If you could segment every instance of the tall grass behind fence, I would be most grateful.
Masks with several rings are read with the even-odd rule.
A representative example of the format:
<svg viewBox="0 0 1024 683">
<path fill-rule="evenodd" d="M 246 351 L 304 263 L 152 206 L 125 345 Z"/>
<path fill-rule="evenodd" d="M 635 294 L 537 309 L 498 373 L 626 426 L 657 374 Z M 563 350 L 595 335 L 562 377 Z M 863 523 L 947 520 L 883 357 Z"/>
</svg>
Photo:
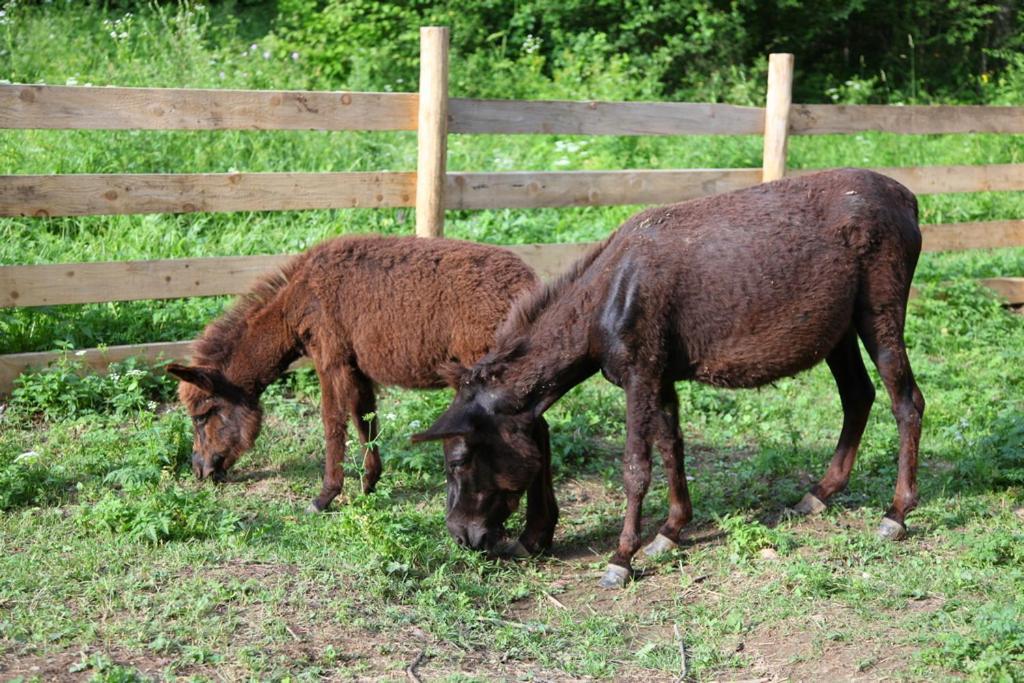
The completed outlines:
<svg viewBox="0 0 1024 683">
<path fill-rule="evenodd" d="M 0 84 L 0 129 L 418 131 L 417 171 L 400 172 L 0 175 L 0 216 L 52 217 L 120 214 L 404 207 L 415 207 L 417 235 L 442 235 L 445 209 L 527 208 L 669 203 L 751 186 L 766 180 L 812 172 L 785 170 L 789 135 L 851 134 L 874 130 L 901 134 L 1024 133 L 1024 107 L 958 106 L 792 105 L 793 55 L 771 55 L 765 108 L 696 103 L 481 100 L 448 98 L 448 29 L 422 28 L 420 93 L 204 90 Z M 446 172 L 447 137 L 454 134 L 691 135 L 760 135 L 764 137 L 763 168 L 494 172 Z M 245 291 L 257 276 L 282 264 L 287 254 L 141 261 L 0 266 L 0 308 L 236 294 Z M 918 194 L 1024 191 L 1024 164 L 879 167 Z M 926 251 L 1024 246 L 1024 220 L 923 225 Z M 189 341 L 75 350 L 77 356 L 96 370 L 128 356 L 188 360 Z M 562 270 L 587 247 L 576 243 L 513 246 L 544 277 Z M 65 351 L 0 355 L 0 394 L 8 392 L 20 371 L 56 360 Z M 1024 278 L 1002 277 L 983 281 L 1012 303 L 1024 303 Z"/>
</svg>

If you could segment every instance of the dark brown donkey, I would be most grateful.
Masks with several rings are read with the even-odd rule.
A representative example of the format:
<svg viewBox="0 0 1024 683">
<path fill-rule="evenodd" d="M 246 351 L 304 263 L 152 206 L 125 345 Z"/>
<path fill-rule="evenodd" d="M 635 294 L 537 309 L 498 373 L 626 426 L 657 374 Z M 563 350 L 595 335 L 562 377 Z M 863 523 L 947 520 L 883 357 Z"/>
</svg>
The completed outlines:
<svg viewBox="0 0 1024 683">
<path fill-rule="evenodd" d="M 352 418 L 365 449 L 363 491 L 372 491 L 381 474 L 381 462 L 375 442 L 377 422 L 363 417 L 375 411 L 374 384 L 434 389 L 448 384 L 438 369 L 452 362 L 474 364 L 493 343 L 495 331 L 517 297 L 539 284 L 534 272 L 512 252 L 499 248 L 455 240 L 373 237 L 346 237 L 328 241 L 291 260 L 278 275 L 263 280 L 229 312 L 209 326 L 195 345 L 192 366 L 170 365 L 167 370 L 182 380 L 178 394 L 195 422 L 193 465 L 196 476 L 220 479 L 257 438 L 263 416 L 258 402 L 263 391 L 298 357 L 308 355 L 316 367 L 322 390 L 322 414 L 326 438 L 326 464 L 322 491 L 310 506 L 321 511 L 342 491 L 347 419 Z"/>
<path fill-rule="evenodd" d="M 916 503 L 916 464 L 924 401 L 914 381 L 902 337 L 908 292 L 921 245 L 915 196 L 895 181 L 869 171 L 847 169 L 784 180 L 727 194 L 644 211 L 634 216 L 556 282 L 521 301 L 499 331 L 493 350 L 463 375 L 453 405 L 417 440 L 462 437 L 461 458 L 449 466 L 449 527 L 469 529 L 456 534 L 465 540 L 500 538 L 514 500 L 545 467 L 545 455 L 530 437 L 534 422 L 566 391 L 597 371 L 626 391 L 627 425 L 624 471 L 627 508 L 619 545 L 600 584 L 607 587 L 623 585 L 640 544 L 641 505 L 650 481 L 652 445 L 661 452 L 669 483 L 669 516 L 646 552 L 653 555 L 675 545 L 693 513 L 685 477 L 675 380 L 692 379 L 723 388 L 756 387 L 827 361 L 839 389 L 844 415 L 842 433 L 828 473 L 802 502 L 801 509 L 812 510 L 846 485 L 874 396 L 856 341 L 859 335 L 889 391 L 900 436 L 897 490 L 879 530 L 883 537 L 896 539 L 905 535 L 904 518 Z"/>
</svg>

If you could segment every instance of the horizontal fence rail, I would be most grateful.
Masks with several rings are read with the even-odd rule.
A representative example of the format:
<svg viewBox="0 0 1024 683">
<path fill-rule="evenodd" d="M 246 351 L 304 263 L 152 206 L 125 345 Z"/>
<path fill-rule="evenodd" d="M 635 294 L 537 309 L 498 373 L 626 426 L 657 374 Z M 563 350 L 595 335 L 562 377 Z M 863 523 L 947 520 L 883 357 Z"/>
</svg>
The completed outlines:
<svg viewBox="0 0 1024 683">
<path fill-rule="evenodd" d="M 318 209 L 414 207 L 416 174 L 409 172 L 353 172 L 343 173 L 118 174 L 25 175 L 0 176 L 0 216 L 48 217 L 120 214 L 255 211 Z M 684 169 L 674 170 L 479 172 L 447 173 L 443 205 L 448 209 L 530 208 L 671 203 L 760 184 L 761 169 Z M 880 168 L 874 169 L 899 181 L 919 195 L 1024 190 L 1024 164 L 983 165 L 963 165 Z M 805 175 L 822 169 L 790 170 L 789 176 Z"/>
<path fill-rule="evenodd" d="M 222 294 L 244 293 L 256 278 L 284 265 L 291 255 L 271 256 L 231 257 L 187 260 L 180 268 L 173 260 L 134 262 L 69 264 L 0 268 L 0 288 L 11 287 L 12 279 L 5 271 L 41 268 L 54 268 L 58 277 L 76 281 L 73 286 L 85 292 L 77 302 L 119 300 L 96 292 L 106 286 L 103 279 L 127 273 L 138 278 L 137 287 L 150 288 L 170 275 L 169 287 L 181 287 L 185 290 L 198 280 L 197 288 L 206 295 L 223 288 Z M 85 349 L 67 352 L 55 351 L 0 355 L 0 394 L 9 393 L 17 376 L 28 368 L 45 366 L 65 356 L 93 370 L 101 370 L 111 363 L 122 361 L 130 357 L 139 357 L 151 363 L 162 361 L 188 362 L 190 353 L 191 341 L 180 341 L 114 346 L 101 349 Z M 545 280 L 555 277 L 591 248 L 591 244 L 563 244 L 511 245 L 504 247 L 520 256 Z M 45 288 L 18 298 L 48 297 Z M 219 273 L 226 266 L 234 267 L 234 280 Z M 68 278 L 67 270 L 74 273 Z M 64 292 L 51 294 L 58 297 Z"/>
<path fill-rule="evenodd" d="M 127 345 L 69 351 L 34 352 L 0 355 L 0 393 L 9 393 L 18 375 L 28 369 L 42 367 L 66 357 L 82 364 L 87 368 L 100 371 L 113 362 L 119 362 L 131 357 L 138 357 L 150 363 L 168 361 L 188 363 L 191 352 L 192 341 L 177 341 Z M 1010 302 L 1024 303 L 1024 278 L 989 278 L 979 282 Z M 585 252 L 586 245 L 535 245 L 542 253 L 548 247 L 574 247 L 559 255 L 546 254 L 543 258 L 556 273 L 567 267 L 577 258 Z M 292 368 L 308 365 L 308 359 L 302 359 L 292 364 Z M 912 290 L 911 297 L 917 294 Z"/>
<path fill-rule="evenodd" d="M 417 130 L 418 96 L 414 93 L 326 92 L 322 91 L 274 91 L 21 85 L 0 85 L 0 128 L 69 129 L 212 130 L 315 130 L 330 131 L 353 130 Z"/>
<path fill-rule="evenodd" d="M 983 133 L 1024 134 L 1024 107 L 1012 106 L 930 105 L 897 106 L 891 105 L 809 105 L 793 104 L 790 116 L 790 135 L 844 134 L 873 131 L 902 134 L 950 134 Z"/>
<path fill-rule="evenodd" d="M 760 135 L 763 131 L 763 108 L 716 104 L 658 102 L 538 101 L 453 99 L 449 103 L 449 133 L 603 135 L 636 136 L 680 135 Z"/>
<path fill-rule="evenodd" d="M 0 128 L 186 130 L 322 130 L 411 131 L 417 129 L 418 93 L 399 93 L 138 88 L 0 84 Z M 764 130 L 764 108 L 712 103 L 490 100 L 451 98 L 448 107 L 448 133 L 623 135 L 761 135 Z M 910 134 L 999 133 L 1024 135 L 1024 106 L 917 105 L 826 105 L 792 104 L 789 131 L 791 135 L 842 134 L 871 131 Z"/>
<path fill-rule="evenodd" d="M 260 277 L 280 269 L 294 254 L 152 260 L 0 266 L 0 307 L 22 307 L 183 298 L 197 296 L 231 295 L 245 293 Z M 543 278 L 551 278 L 591 246 L 585 243 L 565 244 L 509 245 L 505 247 L 525 260 Z"/>
<path fill-rule="evenodd" d="M 760 169 L 687 169 L 683 170 L 655 170 L 459 173 L 449 174 L 446 190 L 446 207 L 453 209 L 531 208 L 671 203 L 756 185 L 760 182 Z"/>
<path fill-rule="evenodd" d="M 0 308 L 44 306 L 241 294 L 247 291 L 257 279 L 283 266 L 293 255 L 286 254 L 129 261 L 0 266 Z M 1024 220 L 922 225 L 923 250 L 927 252 L 1024 246 Z M 539 244 L 535 245 L 510 245 L 505 247 L 526 259 L 543 278 L 550 278 L 588 248 L 590 244 Z M 1024 298 L 1009 297 L 1012 302 L 1024 302 Z"/>
<path fill-rule="evenodd" d="M 0 216 L 21 216 L 44 217 L 124 214 L 254 211 L 273 211 L 307 209 L 410 207 L 415 203 L 415 173 L 364 172 L 336 173 L 271 173 L 177 174 L 89 174 L 0 176 Z"/>
</svg>

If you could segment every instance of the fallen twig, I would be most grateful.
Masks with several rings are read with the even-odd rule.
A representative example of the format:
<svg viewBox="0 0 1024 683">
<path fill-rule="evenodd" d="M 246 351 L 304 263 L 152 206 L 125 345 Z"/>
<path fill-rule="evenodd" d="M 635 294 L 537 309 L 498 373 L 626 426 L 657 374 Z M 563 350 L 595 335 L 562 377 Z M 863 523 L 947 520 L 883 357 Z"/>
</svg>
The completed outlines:
<svg viewBox="0 0 1024 683">
<path fill-rule="evenodd" d="M 286 624 L 284 626 L 286 630 L 296 642 L 301 642 L 301 638 Z"/>
<path fill-rule="evenodd" d="M 680 657 L 680 674 L 676 680 L 680 683 L 683 683 L 688 680 L 688 667 L 686 646 L 679 629 L 678 624 L 673 624 L 674 635 L 679 647 Z"/>
<path fill-rule="evenodd" d="M 566 606 L 549 593 L 543 592 L 546 598 L 552 603 L 559 608 L 563 610 L 569 610 Z"/>
<path fill-rule="evenodd" d="M 421 677 L 417 674 L 416 670 L 426 657 L 425 651 L 421 650 L 415 659 L 406 667 L 405 672 L 408 679 L 414 683 L 423 683 Z"/>
</svg>

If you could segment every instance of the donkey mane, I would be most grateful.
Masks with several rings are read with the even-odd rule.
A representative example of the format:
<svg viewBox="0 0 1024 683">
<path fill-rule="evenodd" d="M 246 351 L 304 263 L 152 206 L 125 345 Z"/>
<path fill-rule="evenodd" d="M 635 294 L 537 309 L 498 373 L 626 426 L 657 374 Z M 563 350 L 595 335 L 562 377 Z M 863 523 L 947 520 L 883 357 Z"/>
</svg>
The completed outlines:
<svg viewBox="0 0 1024 683">
<path fill-rule="evenodd" d="M 563 273 L 552 281 L 519 297 L 512 306 L 504 321 L 496 331 L 494 348 L 474 366 L 468 369 L 456 367 L 452 372 L 458 381 L 453 384 L 483 382 L 487 377 L 501 372 L 503 365 L 528 352 L 527 336 L 530 329 L 554 301 L 558 300 L 562 292 L 581 277 L 604 250 L 610 241 L 610 237 L 595 245 Z"/>
<path fill-rule="evenodd" d="M 513 305 L 507 317 L 496 333 L 496 348 L 503 348 L 507 345 L 516 346 L 516 340 L 529 330 L 540 316 L 561 293 L 587 270 L 602 252 L 610 241 L 609 237 L 591 248 L 585 255 L 580 258 L 565 272 L 552 281 L 519 298 Z"/>
<path fill-rule="evenodd" d="M 257 312 L 266 306 L 289 282 L 303 260 L 301 256 L 290 260 L 278 271 L 265 276 L 254 285 L 249 292 L 240 297 L 229 310 L 209 325 L 194 345 L 193 365 L 224 369 L 230 361 L 247 326 L 249 319 Z"/>
</svg>

